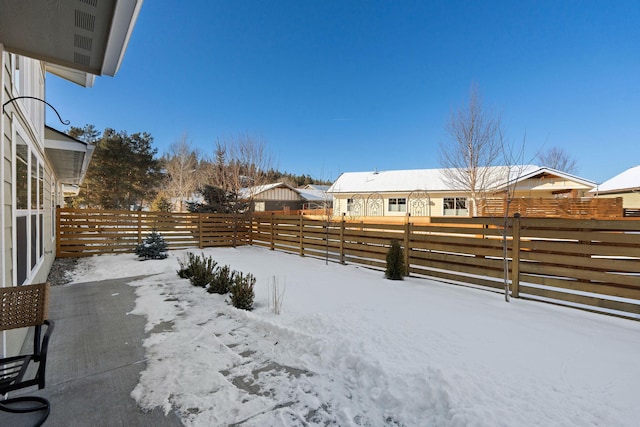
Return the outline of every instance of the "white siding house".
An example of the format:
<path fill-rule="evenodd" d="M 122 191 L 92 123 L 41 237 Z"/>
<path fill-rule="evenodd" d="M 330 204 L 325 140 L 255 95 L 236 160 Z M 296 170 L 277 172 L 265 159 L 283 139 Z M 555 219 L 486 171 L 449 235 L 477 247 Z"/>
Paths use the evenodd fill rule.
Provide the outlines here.
<path fill-rule="evenodd" d="M 351 217 L 374 216 L 400 217 L 409 214 L 413 216 L 470 216 L 470 201 L 468 192 L 457 188 L 454 184 L 450 183 L 444 169 L 420 169 L 418 170 L 405 170 L 343 173 L 327 191 L 333 196 L 334 216 L 344 214 Z M 513 197 L 541 197 L 545 198 L 564 197 L 582 197 L 595 186 L 594 182 L 552 169 L 533 165 L 527 165 L 520 167 L 511 167 L 501 166 L 491 167 L 491 185 L 485 189 L 486 196 L 499 197 L 507 191 L 511 192 Z"/>
<path fill-rule="evenodd" d="M 593 197 L 604 198 L 621 197 L 623 200 L 623 207 L 630 217 L 632 211 L 634 216 L 640 216 L 640 165 L 628 169 L 606 181 L 589 192 Z"/>
<path fill-rule="evenodd" d="M 63 201 L 63 191 L 71 191 L 81 182 L 91 157 L 92 147 L 53 129 L 45 126 L 45 114 L 58 114 L 53 107 L 55 99 L 45 100 L 45 88 L 47 71 L 77 84 L 88 87 L 93 85 L 95 76 L 115 74 L 119 67 L 142 2 L 138 0 L 84 1 L 77 0 L 27 1 L 0 0 L 0 103 L 2 107 L 0 125 L 0 175 L 2 179 L 0 190 L 0 226 L 2 233 L 0 244 L 0 286 L 8 287 L 45 281 L 55 256 L 55 210 Z M 22 344 L 24 332 L 0 333 L 0 357 L 15 354 Z"/>

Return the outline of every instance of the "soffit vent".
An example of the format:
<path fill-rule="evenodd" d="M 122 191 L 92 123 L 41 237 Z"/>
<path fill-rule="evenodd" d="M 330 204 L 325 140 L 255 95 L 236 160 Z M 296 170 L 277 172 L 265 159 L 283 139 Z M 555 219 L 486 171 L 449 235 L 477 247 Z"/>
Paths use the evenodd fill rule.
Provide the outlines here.
<path fill-rule="evenodd" d="M 83 49 L 89 51 L 93 50 L 92 49 L 92 45 L 93 39 L 88 37 L 83 36 L 78 34 L 74 34 L 74 46 L 77 48 Z"/>
<path fill-rule="evenodd" d="M 82 3 L 95 7 L 97 7 L 97 0 L 78 0 Z"/>
<path fill-rule="evenodd" d="M 75 12 L 75 26 L 78 28 L 93 32 L 95 28 L 95 19 L 96 19 L 95 15 L 90 14 L 76 9 Z"/>
<path fill-rule="evenodd" d="M 90 56 L 81 54 L 77 52 L 74 52 L 74 63 L 88 67 L 90 66 Z"/>

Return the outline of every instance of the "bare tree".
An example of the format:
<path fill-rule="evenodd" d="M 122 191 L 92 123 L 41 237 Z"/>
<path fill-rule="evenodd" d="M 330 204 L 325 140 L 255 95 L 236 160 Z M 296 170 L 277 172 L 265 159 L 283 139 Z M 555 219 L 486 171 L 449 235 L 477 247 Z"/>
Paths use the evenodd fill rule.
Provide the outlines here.
<path fill-rule="evenodd" d="M 187 135 L 183 135 L 181 139 L 171 144 L 169 148 L 169 152 L 163 159 L 164 166 L 167 174 L 167 180 L 165 186 L 165 193 L 176 199 L 176 209 L 183 212 L 185 200 L 196 191 L 199 185 L 199 160 L 197 150 L 193 149 L 190 141 L 188 140 Z"/>
<path fill-rule="evenodd" d="M 267 173 L 272 167 L 272 158 L 267 149 L 265 141 L 260 137 L 252 136 L 247 133 L 231 137 L 227 137 L 217 141 L 212 164 L 211 181 L 215 187 L 222 189 L 228 196 L 233 206 L 232 211 L 237 212 L 249 211 L 253 209 L 253 199 L 260 186 L 265 185 L 268 179 Z"/>
<path fill-rule="evenodd" d="M 578 170 L 576 159 L 571 156 L 561 148 L 557 147 L 550 147 L 550 148 L 542 152 L 537 156 L 542 166 L 551 168 L 571 174 L 575 174 Z"/>
<path fill-rule="evenodd" d="M 468 104 L 452 112 L 446 126 L 449 141 L 440 144 L 439 155 L 445 178 L 454 189 L 468 192 L 472 205 L 472 216 L 477 216 L 479 203 L 484 197 L 486 190 L 496 184 L 496 177 L 492 167 L 499 160 L 502 150 L 503 130 L 500 116 L 483 109 L 481 97 L 477 85 L 473 83 L 470 89 Z"/>
<path fill-rule="evenodd" d="M 508 235 L 513 236 L 513 220 L 510 216 L 510 205 L 515 196 L 516 188 L 520 179 L 524 173 L 526 166 L 523 161 L 524 157 L 526 136 L 521 145 L 515 150 L 516 147 L 509 143 L 503 142 L 502 147 L 502 153 L 505 165 L 506 185 L 504 189 L 505 207 L 503 215 L 502 239 L 503 259 L 503 277 L 504 295 L 506 303 L 510 301 L 510 293 L 509 242 Z"/>

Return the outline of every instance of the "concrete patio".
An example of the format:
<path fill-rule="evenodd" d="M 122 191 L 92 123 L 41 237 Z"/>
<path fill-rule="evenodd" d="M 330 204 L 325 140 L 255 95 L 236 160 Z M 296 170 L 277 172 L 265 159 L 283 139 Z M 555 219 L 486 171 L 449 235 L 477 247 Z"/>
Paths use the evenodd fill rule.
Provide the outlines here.
<path fill-rule="evenodd" d="M 135 300 L 134 288 L 126 285 L 132 278 L 56 286 L 51 287 L 50 309 L 49 318 L 56 322 L 49 348 L 45 389 L 39 391 L 35 388 L 19 393 L 13 393 L 12 397 L 23 395 L 41 396 L 50 400 L 51 413 L 44 426 L 128 426 L 182 426 L 178 416 L 172 412 L 166 416 L 158 409 L 144 413 L 129 395 L 138 382 L 140 372 L 145 368 L 143 341 L 146 336 L 144 331 L 145 317 L 127 314 L 134 308 Z M 0 413 L 0 426 L 23 426 L 32 425 L 37 416 Z"/>

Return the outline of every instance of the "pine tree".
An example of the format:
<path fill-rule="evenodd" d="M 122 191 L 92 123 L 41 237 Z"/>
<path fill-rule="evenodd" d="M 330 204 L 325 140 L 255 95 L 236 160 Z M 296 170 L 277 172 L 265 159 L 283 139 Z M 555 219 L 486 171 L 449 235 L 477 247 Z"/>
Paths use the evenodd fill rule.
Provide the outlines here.
<path fill-rule="evenodd" d="M 403 280 L 405 273 L 404 259 L 404 255 L 403 250 L 398 240 L 393 240 L 390 247 L 386 257 L 386 262 L 387 262 L 385 274 L 386 278 L 392 280 Z"/>
<path fill-rule="evenodd" d="M 152 259 L 163 259 L 167 258 L 168 246 L 161 234 L 153 230 L 150 235 L 141 244 L 136 247 L 135 252 L 137 256 L 145 260 Z"/>
<path fill-rule="evenodd" d="M 157 196 L 152 203 L 151 210 L 157 212 L 171 212 L 173 207 L 171 202 L 162 194 L 161 193 L 157 195 Z"/>
<path fill-rule="evenodd" d="M 147 133 L 135 133 L 130 135 L 123 131 L 119 133 L 112 129 L 106 129 L 101 137 L 97 142 L 87 174 L 79 196 L 79 204 L 91 207 L 107 209 L 136 209 L 149 202 L 154 198 L 161 177 L 159 162 L 155 157 L 157 150 L 152 147 L 153 138 Z M 82 132 L 92 132 L 92 127 L 88 125 L 85 129 L 73 128 L 71 133 L 77 137 L 84 138 Z"/>
<path fill-rule="evenodd" d="M 253 304 L 255 295 L 254 286 L 256 282 L 256 278 L 249 272 L 246 276 L 242 273 L 236 273 L 234 277 L 233 283 L 230 287 L 230 301 L 233 306 L 237 308 L 247 310 L 249 311 L 253 309 Z"/>

